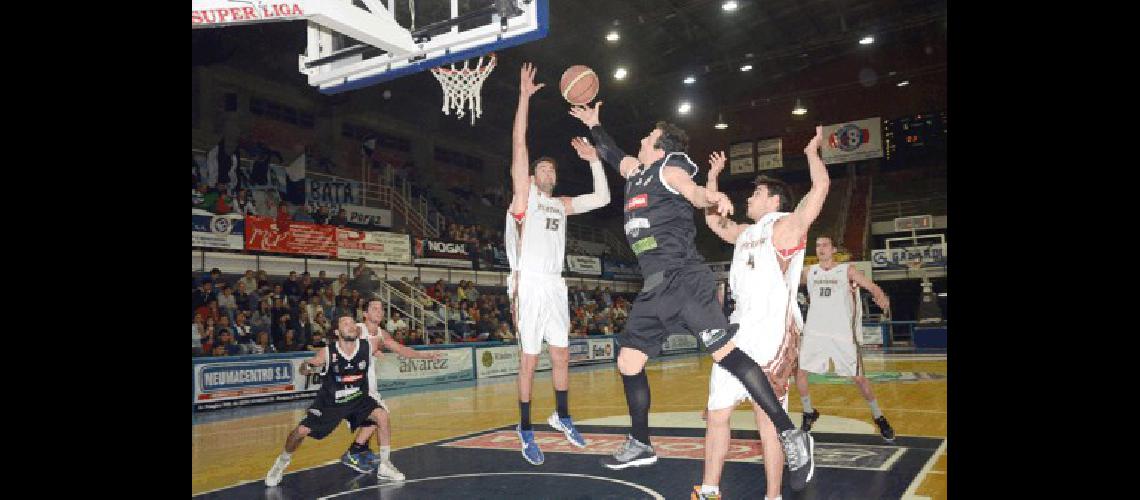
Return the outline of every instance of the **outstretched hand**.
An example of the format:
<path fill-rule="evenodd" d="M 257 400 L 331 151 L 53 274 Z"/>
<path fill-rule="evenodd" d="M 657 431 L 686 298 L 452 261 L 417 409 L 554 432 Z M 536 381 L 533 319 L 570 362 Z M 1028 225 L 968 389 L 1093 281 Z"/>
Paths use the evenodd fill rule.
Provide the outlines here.
<path fill-rule="evenodd" d="M 572 107 L 569 112 L 569 114 L 580 120 L 588 127 L 592 127 L 600 124 L 599 114 L 602 101 L 598 101 L 592 108 L 588 106 L 581 105 Z"/>
<path fill-rule="evenodd" d="M 544 83 L 535 84 L 534 79 L 536 72 L 535 67 L 530 63 L 524 63 L 520 71 L 520 95 L 527 98 L 531 96 L 545 85 Z"/>
<path fill-rule="evenodd" d="M 722 150 L 711 154 L 709 158 L 710 164 L 710 169 L 708 175 L 710 179 L 715 179 L 724 168 L 725 167 L 726 157 Z"/>
<path fill-rule="evenodd" d="M 599 158 L 596 150 L 585 137 L 576 137 L 571 140 L 571 145 L 575 150 L 580 158 L 588 162 L 599 161 Z"/>

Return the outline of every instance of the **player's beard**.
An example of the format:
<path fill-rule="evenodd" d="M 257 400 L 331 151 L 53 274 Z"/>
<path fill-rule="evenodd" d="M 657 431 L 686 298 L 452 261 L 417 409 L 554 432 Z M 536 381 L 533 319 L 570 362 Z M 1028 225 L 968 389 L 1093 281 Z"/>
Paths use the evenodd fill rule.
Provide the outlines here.
<path fill-rule="evenodd" d="M 554 185 L 555 187 L 555 182 L 551 182 L 547 183 L 538 183 L 537 186 L 541 192 L 547 194 L 548 196 L 552 194 Z"/>

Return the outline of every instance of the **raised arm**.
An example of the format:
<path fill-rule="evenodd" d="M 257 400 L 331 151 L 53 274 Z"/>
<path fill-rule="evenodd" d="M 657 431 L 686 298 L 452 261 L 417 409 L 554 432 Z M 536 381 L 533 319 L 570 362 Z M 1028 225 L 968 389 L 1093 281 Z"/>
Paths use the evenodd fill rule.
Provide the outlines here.
<path fill-rule="evenodd" d="M 848 265 L 848 279 L 855 282 L 859 286 L 868 290 L 872 295 L 872 299 L 879 307 L 885 311 L 889 311 L 890 305 L 889 297 L 885 294 L 881 288 L 868 278 L 852 265 Z"/>
<path fill-rule="evenodd" d="M 613 168 L 617 169 L 620 175 L 624 178 L 640 166 L 640 162 L 617 147 L 616 143 L 600 125 L 599 111 L 603 101 L 599 101 L 591 108 L 587 106 L 578 106 L 572 107 L 569 113 L 583 122 L 589 129 L 596 145 L 599 157 Z"/>
<path fill-rule="evenodd" d="M 511 174 L 513 194 L 510 210 L 511 214 L 520 214 L 525 211 L 531 182 L 528 174 L 529 166 L 529 155 L 526 142 L 526 134 L 530 97 L 546 84 L 537 84 L 533 82 L 535 71 L 534 67 L 529 63 L 524 63 L 520 71 L 520 83 L 519 100 L 516 112 L 512 134 L 512 155 Z"/>
<path fill-rule="evenodd" d="M 818 153 L 822 138 L 822 126 L 817 126 L 815 135 L 809 142 L 804 151 L 808 160 L 812 186 L 791 215 L 785 218 L 785 238 L 793 235 L 796 241 L 805 236 L 810 226 L 819 214 L 828 193 L 830 182 L 826 167 Z M 790 236 L 786 231 L 791 230 Z"/>
<path fill-rule="evenodd" d="M 662 176 L 667 186 L 682 196 L 696 208 L 715 208 L 715 212 L 724 217 L 733 213 L 734 209 L 728 197 L 722 193 L 699 186 L 691 179 L 690 175 L 681 168 L 676 166 L 667 165 L 662 167 Z"/>
<path fill-rule="evenodd" d="M 583 137 L 578 137 L 571 140 L 571 144 L 581 158 L 589 163 L 593 182 L 593 192 L 573 197 L 561 197 L 567 215 L 575 215 L 606 206 L 611 199 L 607 181 L 595 148 Z"/>
<path fill-rule="evenodd" d="M 705 211 L 705 221 L 709 228 L 726 242 L 734 244 L 747 225 L 738 224 L 719 213 L 716 207 L 707 207 Z M 710 168 L 705 189 L 717 193 L 718 185 L 717 178 L 725 165 L 725 156 L 723 152 L 714 152 L 710 157 Z"/>

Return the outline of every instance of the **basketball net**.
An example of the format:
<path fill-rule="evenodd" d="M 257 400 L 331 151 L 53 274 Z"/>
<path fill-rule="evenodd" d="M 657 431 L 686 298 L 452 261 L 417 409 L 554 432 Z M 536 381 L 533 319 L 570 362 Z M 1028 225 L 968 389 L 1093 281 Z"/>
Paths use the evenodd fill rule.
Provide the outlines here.
<path fill-rule="evenodd" d="M 471 60 L 465 60 L 461 68 L 457 68 L 455 64 L 451 64 L 450 68 L 440 67 L 431 69 L 432 73 L 440 83 L 443 89 L 443 105 L 442 110 L 445 115 L 450 115 L 450 109 L 455 108 L 457 118 L 461 118 L 465 115 L 464 107 L 471 112 L 471 124 L 474 125 L 475 119 L 481 116 L 480 92 L 484 81 L 494 68 L 497 58 L 493 52 L 486 56 L 480 56 L 472 69 L 468 66 Z M 485 57 L 489 61 L 484 65 Z"/>

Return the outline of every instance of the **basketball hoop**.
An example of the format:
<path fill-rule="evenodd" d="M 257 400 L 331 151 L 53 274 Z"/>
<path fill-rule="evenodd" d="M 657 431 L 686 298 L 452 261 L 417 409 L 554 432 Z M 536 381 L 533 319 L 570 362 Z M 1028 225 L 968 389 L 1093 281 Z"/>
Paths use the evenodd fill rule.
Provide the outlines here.
<path fill-rule="evenodd" d="M 456 68 L 455 64 L 450 65 L 450 69 L 441 66 L 430 70 L 443 87 L 443 104 L 442 111 L 449 116 L 451 107 L 455 109 L 457 118 L 461 118 L 465 115 L 464 106 L 471 112 L 471 124 L 474 125 L 475 119 L 481 115 L 480 93 L 483 82 L 495 67 L 497 58 L 493 52 L 485 56 L 479 57 L 473 68 L 469 68 L 470 60 L 465 60 L 461 68 Z M 484 65 L 485 57 L 489 61 Z"/>

